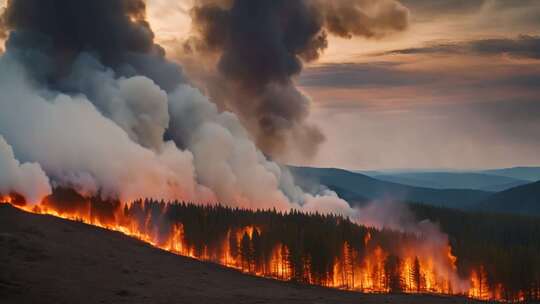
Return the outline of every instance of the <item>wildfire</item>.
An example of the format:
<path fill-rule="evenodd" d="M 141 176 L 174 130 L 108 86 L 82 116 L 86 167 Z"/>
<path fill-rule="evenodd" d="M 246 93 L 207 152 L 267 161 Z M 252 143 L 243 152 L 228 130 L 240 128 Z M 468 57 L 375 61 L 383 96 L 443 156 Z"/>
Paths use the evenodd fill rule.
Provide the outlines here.
<path fill-rule="evenodd" d="M 293 273 L 291 252 L 287 245 L 280 243 L 270 250 L 271 256 L 263 259 L 258 240 L 263 231 L 262 227 L 248 226 L 229 229 L 218 247 L 204 245 L 202 250 L 197 250 L 186 241 L 183 224 L 174 224 L 169 232 L 165 236 L 159 232 L 148 215 L 142 219 L 127 215 L 122 208 L 118 208 L 109 216 L 100 216 L 87 206 L 78 209 L 60 210 L 44 203 L 33 207 L 16 203 L 17 196 L 0 196 L 0 202 L 9 203 L 25 211 L 38 214 L 44 214 L 80 222 L 125 234 L 167 251 L 200 260 L 217 263 L 249 274 L 287 281 L 294 280 L 334 288 L 369 293 L 403 292 L 408 293 L 425 293 L 467 296 L 474 299 L 503 301 L 502 285 L 492 290 L 488 287 L 485 269 L 481 267 L 471 273 L 468 286 L 464 287 L 453 286 L 453 278 L 456 274 L 456 258 L 448 246 L 445 258 L 446 267 L 441 267 L 434 257 L 427 254 L 418 254 L 414 248 L 405 248 L 399 256 L 391 255 L 373 242 L 372 234 L 368 233 L 364 236 L 363 245 L 366 250 L 362 254 L 348 243 L 344 244 L 339 256 L 334 262 L 332 272 L 323 278 L 312 277 L 312 257 L 294 257 L 301 260 L 303 270 L 299 273 Z"/>
<path fill-rule="evenodd" d="M 26 201 L 25 198 L 18 194 L 14 193 L 12 193 L 8 195 L 2 195 L 0 192 L 0 202 L 8 203 L 9 204 L 19 207 L 26 205 Z"/>

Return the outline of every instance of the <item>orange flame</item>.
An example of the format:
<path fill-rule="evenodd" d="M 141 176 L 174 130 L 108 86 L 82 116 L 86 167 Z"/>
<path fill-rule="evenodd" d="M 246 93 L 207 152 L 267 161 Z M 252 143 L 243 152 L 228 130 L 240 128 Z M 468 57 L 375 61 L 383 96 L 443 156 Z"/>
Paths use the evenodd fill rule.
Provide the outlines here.
<path fill-rule="evenodd" d="M 340 289 L 371 293 L 403 292 L 408 293 L 429 293 L 453 295 L 462 295 L 481 300 L 503 300 L 502 287 L 499 283 L 493 291 L 488 287 L 485 269 L 481 267 L 470 274 L 470 287 L 465 292 L 452 287 L 452 275 L 455 275 L 457 258 L 453 255 L 449 246 L 446 253 L 446 262 L 450 272 L 440 269 L 432 256 L 424 254 L 416 254 L 414 248 L 407 248 L 401 257 L 392 257 L 379 246 L 372 245 L 372 235 L 368 232 L 363 240 L 367 253 L 362 255 L 348 243 L 344 244 L 339 258 L 334 261 L 333 271 L 325 280 L 311 277 L 311 257 L 302 257 L 304 270 L 302 274 L 294 274 L 290 262 L 290 249 L 284 244 L 278 244 L 273 250 L 267 264 L 256 261 L 256 249 L 252 245 L 255 235 L 263 232 L 260 227 L 248 226 L 230 229 L 218 250 L 211 251 L 207 246 L 200 252 L 189 246 L 184 237 L 184 228 L 182 224 L 175 224 L 165 239 L 153 228 L 148 217 L 141 222 L 126 216 L 119 207 L 111 218 L 101 218 L 93 214 L 89 208 L 66 211 L 56 210 L 46 205 L 42 204 L 35 207 L 15 205 L 14 206 L 28 212 L 48 215 L 81 222 L 121 233 L 138 239 L 158 248 L 180 255 L 216 263 L 254 275 L 286 281 L 292 280 L 301 275 L 300 280 L 312 284 L 321 285 Z M 14 197 L 9 196 L 0 196 L 0 202 L 13 204 Z M 525 299 L 522 292 L 519 300 Z"/>

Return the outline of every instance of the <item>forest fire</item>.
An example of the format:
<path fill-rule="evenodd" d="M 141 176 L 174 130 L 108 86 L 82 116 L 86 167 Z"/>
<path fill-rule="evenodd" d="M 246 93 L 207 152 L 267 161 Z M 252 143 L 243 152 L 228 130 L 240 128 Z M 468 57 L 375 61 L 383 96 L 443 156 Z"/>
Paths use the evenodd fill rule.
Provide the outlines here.
<path fill-rule="evenodd" d="M 489 288 L 483 266 L 471 271 L 469 279 L 461 280 L 457 276 L 456 259 L 448 245 L 442 254 L 444 258 L 442 262 L 438 252 L 428 252 L 415 246 L 416 241 L 413 236 L 384 232 L 362 227 L 337 217 L 316 215 L 323 221 L 331 222 L 349 236 L 339 240 L 333 239 L 329 248 L 326 242 L 317 243 L 318 235 L 311 231 L 296 231 L 297 236 L 283 235 L 282 224 L 275 222 L 275 217 L 297 217 L 301 221 L 309 221 L 310 216 L 295 214 L 286 215 L 270 211 L 255 213 L 247 210 L 210 206 L 204 207 L 186 204 L 140 201 L 127 205 L 117 203 L 105 203 L 98 199 L 72 202 L 69 209 L 63 200 L 53 201 L 49 197 L 37 206 L 15 204 L 14 196 L 0 198 L 0 200 L 32 213 L 45 214 L 80 222 L 123 233 L 164 250 L 196 259 L 220 264 L 253 275 L 276 279 L 367 293 L 422 293 L 463 296 L 484 300 L 512 301 L 523 300 L 523 294 L 517 299 L 504 296 L 504 287 L 500 284 L 495 289 Z M 220 213 L 238 215 L 240 219 L 227 223 L 230 216 L 223 217 Z M 305 239 L 303 243 L 298 243 L 296 238 Z M 328 238 L 335 238 L 332 233 Z"/>
<path fill-rule="evenodd" d="M 477 161 L 509 164 L 506 153 L 495 153 L 492 160 L 475 154 L 466 162 L 453 153 L 448 161 L 438 151 L 462 151 L 460 134 L 441 135 L 445 129 L 431 128 L 436 143 L 448 136 L 451 150 L 434 145 L 436 153 L 425 153 L 422 141 L 419 152 L 407 155 L 409 143 L 387 123 L 383 129 L 366 128 L 350 115 L 379 114 L 402 126 L 405 119 L 413 119 L 404 125 L 417 126 L 427 114 L 407 116 L 386 115 L 389 111 L 363 111 L 362 105 L 347 115 L 325 115 L 348 110 L 349 98 L 338 100 L 339 107 L 326 106 L 332 102 L 318 101 L 325 107 L 312 107 L 311 101 L 346 88 L 348 94 L 373 94 L 389 88 L 401 89 L 414 84 L 443 85 L 446 78 L 433 82 L 425 69 L 405 79 L 396 62 L 421 55 L 423 63 L 440 47 L 415 48 L 405 51 L 384 49 L 363 59 L 329 53 L 330 57 L 350 60 L 320 60 L 335 38 L 356 38 L 350 45 L 379 40 L 418 27 L 408 25 L 424 18 L 412 18 L 408 7 L 397 0 L 376 1 L 288 0 L 275 1 L 207 0 L 186 1 L 193 5 L 162 6 L 157 13 L 179 11 L 192 21 L 184 36 L 169 37 L 168 30 L 152 23 L 171 22 L 173 18 L 147 18 L 146 6 L 165 1 L 127 0 L 72 1 L 68 0 L 0 0 L 0 67 L 0 201 L 32 213 L 49 215 L 116 231 L 172 253 L 233 268 L 250 275 L 366 293 L 439 294 L 505 302 L 540 301 L 540 227 L 530 219 L 508 219 L 492 214 L 459 213 L 462 207 L 482 206 L 492 190 L 531 178 L 458 188 L 429 185 L 409 186 L 333 169 L 322 175 L 317 168 L 294 168 L 286 164 L 313 166 L 324 164 L 352 168 L 348 154 L 350 141 L 343 142 L 342 122 L 359 144 L 383 134 L 399 135 L 389 146 L 370 145 L 377 162 L 362 160 L 362 166 L 391 168 L 393 163 L 408 163 L 420 155 L 422 169 L 429 162 L 478 167 Z M 388 198 L 407 211 L 419 202 L 432 205 L 417 208 L 451 207 L 456 210 L 426 210 L 422 216 L 370 203 Z M 521 44 L 528 49 L 535 36 L 524 36 L 511 43 L 511 62 L 539 57 L 529 51 L 514 52 Z M 474 125 L 480 140 L 474 143 L 490 148 L 493 134 L 534 132 L 492 132 Z M 472 58 L 481 53 L 491 56 L 500 51 L 482 50 L 466 41 L 455 44 Z M 479 44 L 506 44 L 505 39 L 486 40 Z M 370 61 L 381 55 L 390 65 Z M 480 111 L 486 119 L 505 107 L 495 111 Z M 418 130 L 411 128 L 408 134 L 417 140 Z M 444 55 L 465 55 L 460 52 L 450 52 L 444 47 Z M 449 111 L 468 119 L 465 111 Z M 367 210 L 361 204 L 368 203 L 378 208 Z M 406 143 L 407 149 L 399 150 L 395 144 Z M 454 69 L 434 76 L 448 77 Z M 348 116 L 337 124 L 331 119 Z M 404 99 L 402 105 L 417 105 Z"/>

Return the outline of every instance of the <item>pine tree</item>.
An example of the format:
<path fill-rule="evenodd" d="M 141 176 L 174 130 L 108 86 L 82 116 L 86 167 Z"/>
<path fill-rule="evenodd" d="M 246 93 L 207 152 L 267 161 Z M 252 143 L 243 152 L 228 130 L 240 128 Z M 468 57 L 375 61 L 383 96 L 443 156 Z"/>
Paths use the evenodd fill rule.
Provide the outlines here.
<path fill-rule="evenodd" d="M 384 265 L 385 279 L 385 287 L 391 292 L 395 293 L 403 291 L 403 283 L 400 272 L 400 265 L 401 263 L 400 258 L 394 255 L 390 255 L 386 260 Z"/>
<path fill-rule="evenodd" d="M 241 240 L 240 247 L 240 252 L 242 263 L 242 269 L 244 270 L 251 271 L 251 262 L 252 252 L 251 241 L 247 232 L 245 232 Z"/>
<path fill-rule="evenodd" d="M 420 263 L 418 257 L 415 257 L 412 267 L 411 273 L 412 281 L 414 285 L 416 293 L 420 293 L 422 289 L 421 282 L 421 274 Z"/>
<path fill-rule="evenodd" d="M 231 230 L 229 233 L 229 254 L 233 261 L 237 262 L 238 260 L 238 252 L 239 254 L 238 242 L 235 233 L 234 234 Z"/>
<path fill-rule="evenodd" d="M 254 229 L 254 231 L 252 237 L 252 255 L 251 259 L 254 267 L 254 271 L 256 272 L 262 269 L 261 265 L 262 266 L 263 255 L 262 248 L 261 237 L 257 229 Z"/>

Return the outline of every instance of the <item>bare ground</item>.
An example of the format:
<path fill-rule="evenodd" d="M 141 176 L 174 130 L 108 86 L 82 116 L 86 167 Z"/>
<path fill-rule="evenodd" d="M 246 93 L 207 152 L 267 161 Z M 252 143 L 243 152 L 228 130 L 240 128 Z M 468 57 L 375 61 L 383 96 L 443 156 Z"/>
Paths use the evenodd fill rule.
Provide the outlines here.
<path fill-rule="evenodd" d="M 194 303 L 199 304 L 214 303 L 255 304 L 274 303 L 278 304 L 299 303 L 320 304 L 355 303 L 473 303 L 473 301 L 457 297 L 441 297 L 425 295 L 369 295 L 294 284 L 249 276 L 217 265 L 201 262 L 162 251 L 118 233 L 52 217 L 29 214 L 0 203 L 0 303 L 64 304 L 107 303 Z"/>

